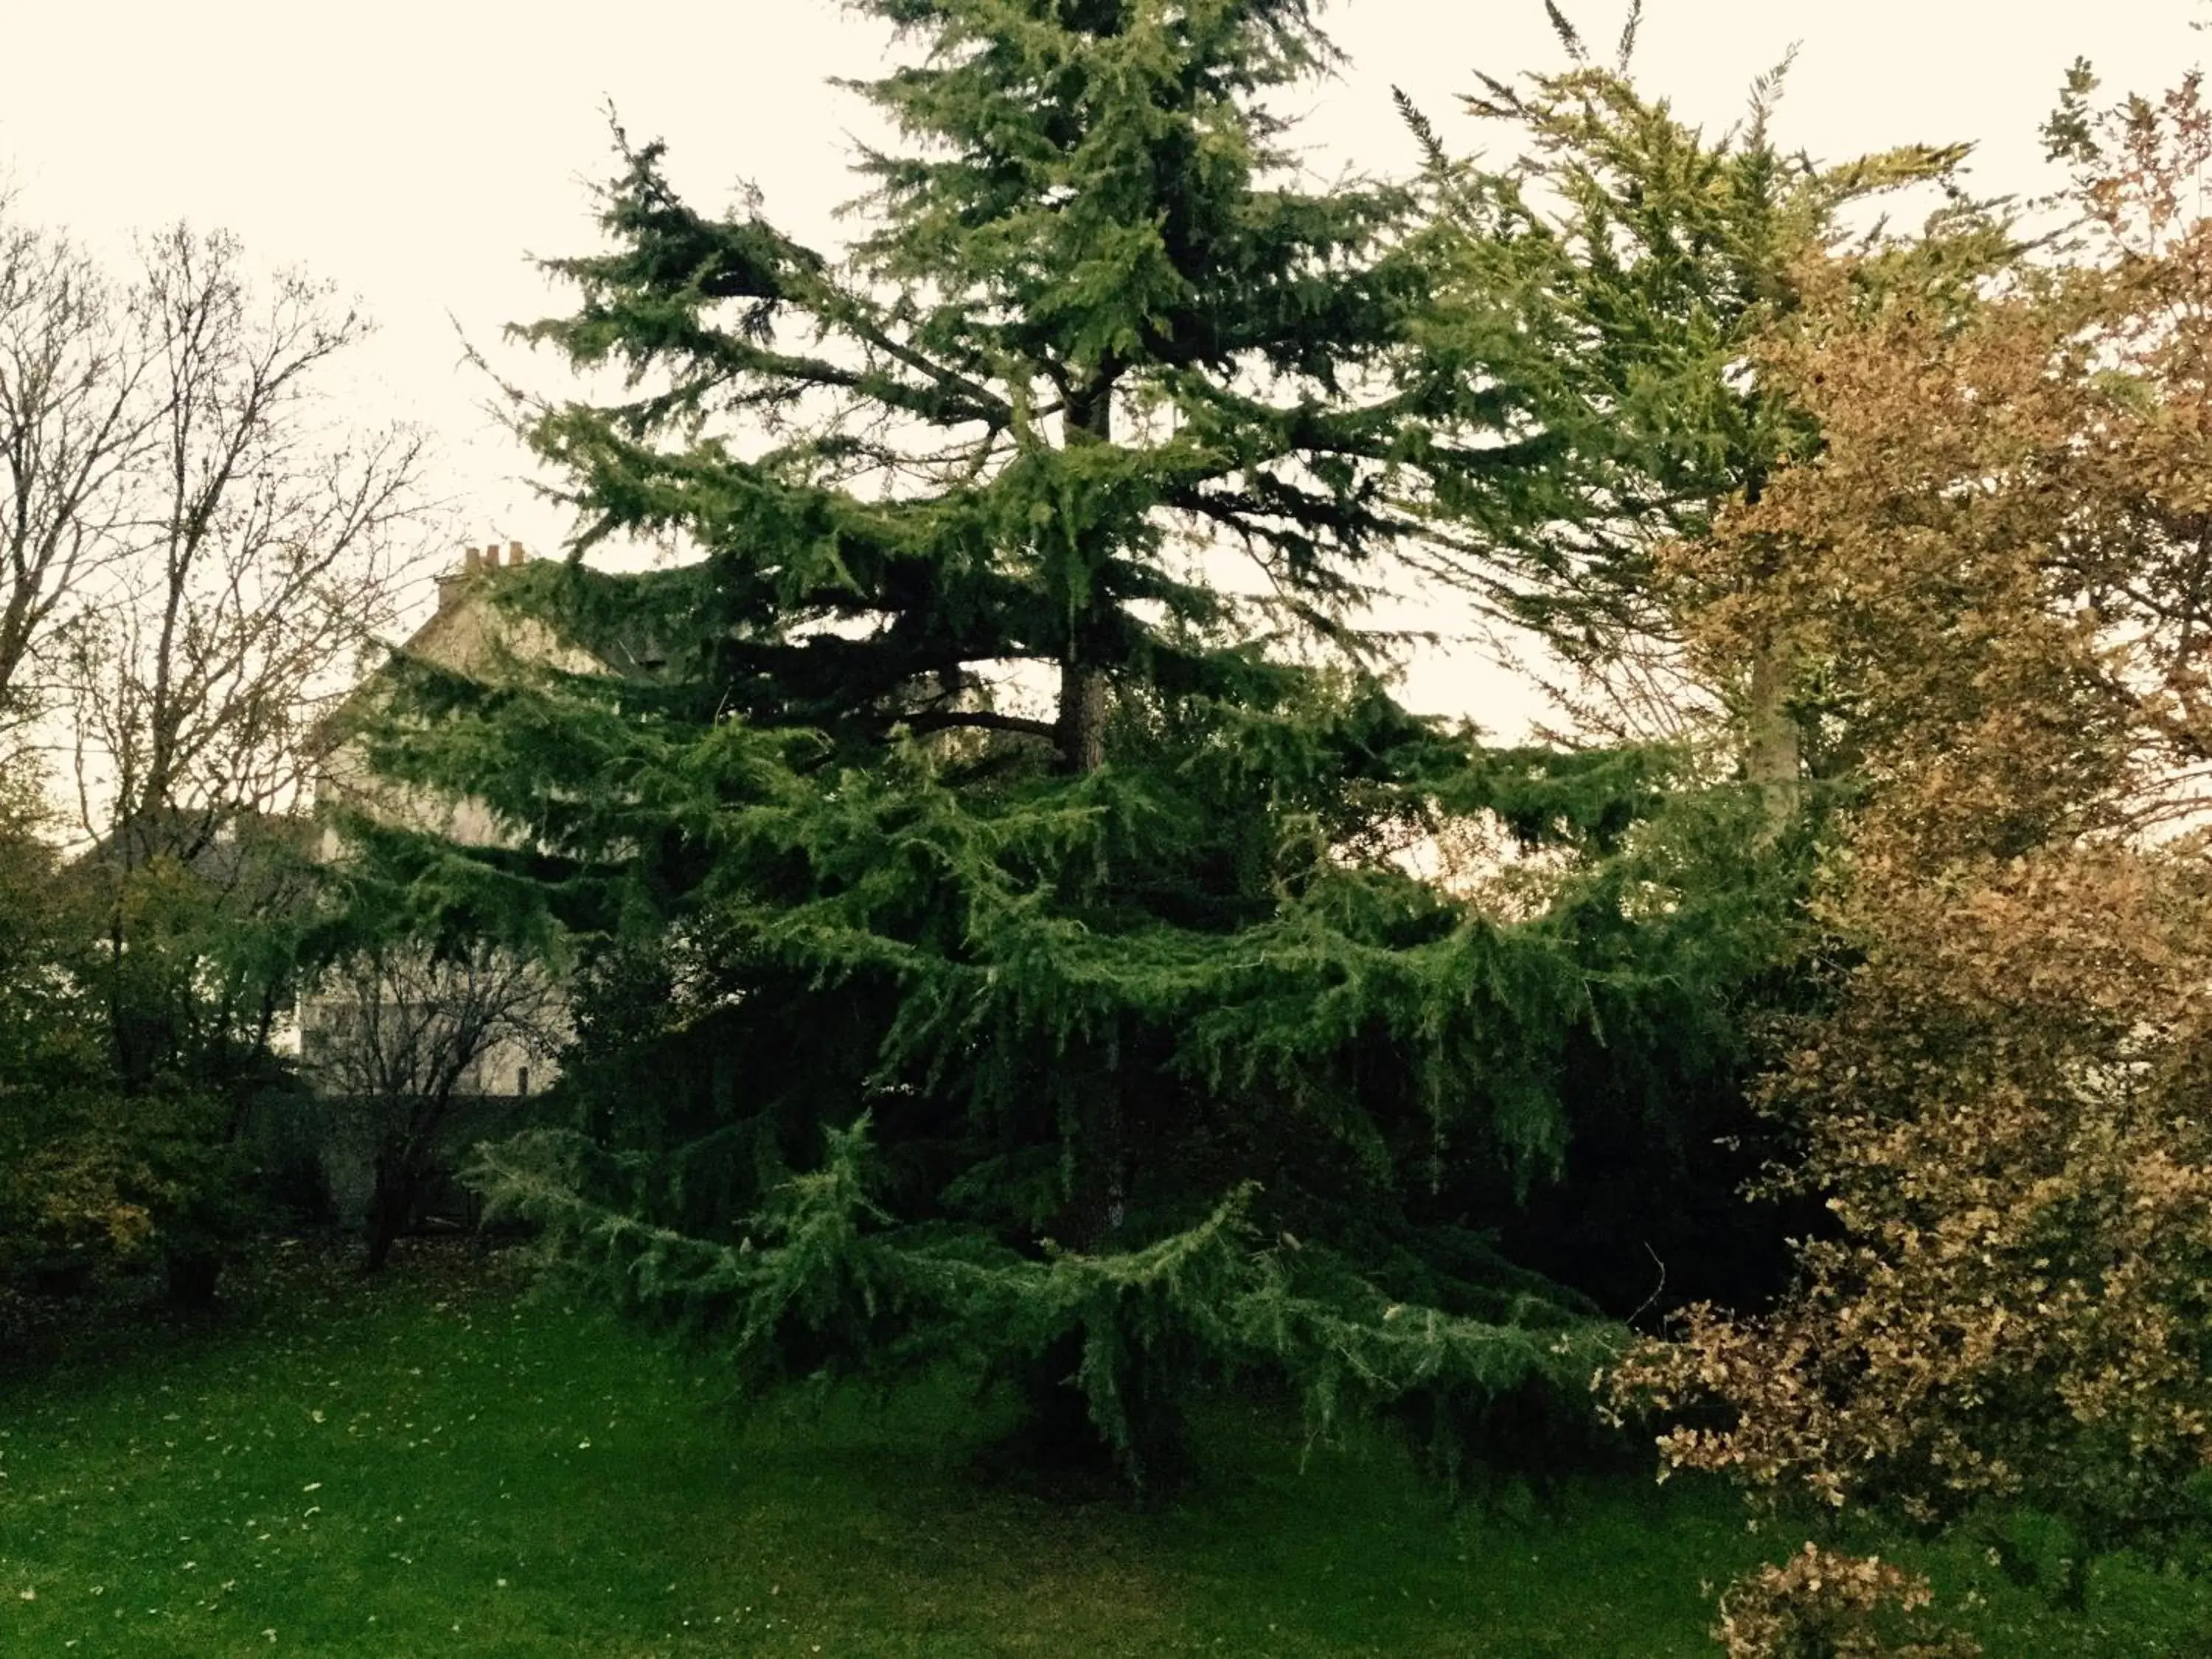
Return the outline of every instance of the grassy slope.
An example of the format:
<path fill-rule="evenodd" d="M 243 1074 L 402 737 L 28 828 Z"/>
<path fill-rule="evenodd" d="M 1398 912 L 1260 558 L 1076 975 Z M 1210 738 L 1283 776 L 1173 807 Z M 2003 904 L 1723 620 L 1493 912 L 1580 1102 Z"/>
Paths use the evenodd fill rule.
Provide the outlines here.
<path fill-rule="evenodd" d="M 1577 1489 L 1548 1517 L 1510 1501 L 1452 1515 L 1380 1438 L 1297 1457 L 1264 1422 L 1231 1411 L 1210 1424 L 1215 1477 L 1165 1514 L 981 1486 L 963 1470 L 979 1426 L 957 1401 L 920 1391 L 886 1407 L 854 1399 L 736 1417 L 714 1406 L 708 1370 L 558 1305 L 416 1272 L 375 1295 L 305 1274 L 255 1323 L 182 1343 L 153 1340 L 94 1370 L 0 1385 L 0 1654 L 195 1656 L 290 1650 L 327 1656 L 1059 1655 L 1486 1656 L 1499 1659 L 1711 1654 L 1702 1577 L 1723 1577 L 1757 1553 L 1723 1495 L 1632 1485 Z M 2204 1651 L 2069 1630 L 1992 1642 L 1991 1653 Z M 1998 1596 L 1990 1634 L 2039 1615 L 2039 1603 Z M 2112 1587 L 2144 1599 L 2142 1576 Z"/>

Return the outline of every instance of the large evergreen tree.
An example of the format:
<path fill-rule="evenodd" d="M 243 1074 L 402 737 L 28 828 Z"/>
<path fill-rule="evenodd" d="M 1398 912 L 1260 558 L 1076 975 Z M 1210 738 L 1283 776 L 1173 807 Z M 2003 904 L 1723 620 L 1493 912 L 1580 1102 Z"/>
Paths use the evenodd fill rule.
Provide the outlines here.
<path fill-rule="evenodd" d="M 1409 529 L 1395 505 L 1413 473 L 1507 514 L 1540 456 L 1504 433 L 1505 392 L 1402 349 L 1427 277 L 1408 248 L 1416 202 L 1389 187 L 1303 188 L 1265 100 L 1328 62 L 1305 0 L 869 0 L 917 49 L 908 65 L 860 87 L 908 144 L 866 159 L 872 230 L 841 264 L 791 240 L 749 203 L 718 219 L 677 198 L 655 147 L 630 148 L 603 204 L 609 252 L 558 263 L 581 307 L 530 331 L 583 367 L 628 372 L 626 400 L 541 410 L 532 438 L 573 480 L 584 549 L 625 535 L 677 540 L 696 556 L 646 576 L 526 568 L 501 586 L 608 665 L 608 672 L 476 686 L 418 669 L 416 697 L 379 743 L 395 775 L 486 799 L 527 846 L 510 854 L 386 847 L 486 915 L 539 902 L 586 940 L 571 1077 L 581 1130 L 495 1152 L 491 1183 L 636 1302 L 724 1329 L 751 1362 L 802 1371 L 963 1361 L 1031 1389 L 1041 1429 L 1097 1437 L 1140 1480 L 1172 1470 L 1193 1380 L 1240 1367 L 1286 1376 L 1322 1416 L 1347 1397 L 1407 1401 L 1451 1439 L 1501 1395 L 1585 1384 L 1611 1328 L 1595 1305 L 1504 1261 L 1492 1231 L 1557 1164 L 1583 1091 L 1662 1098 L 1702 1045 L 1726 1046 L 1720 991 L 1757 951 L 1753 928 L 1718 926 L 1707 900 L 1748 830 L 1722 807 L 1687 825 L 1650 754 L 1494 751 L 1394 702 L 1357 608 Z M 1498 854 L 1449 883 L 1418 875 L 1421 849 L 1491 833 Z"/>
<path fill-rule="evenodd" d="M 1682 616 L 1711 597 L 1686 585 L 1659 555 L 1668 544 L 1699 536 L 1729 501 L 1758 501 L 1778 470 L 1819 452 L 1820 432 L 1804 400 L 1763 370 L 1757 343 L 1792 327 L 1804 308 L 1804 282 L 1833 254 L 1853 253 L 1867 291 L 1913 290 L 1929 308 L 1954 311 L 2010 255 L 2015 239 L 2002 204 L 1978 201 L 1966 189 L 1967 145 L 1910 144 L 1827 163 L 1786 147 L 1774 123 L 1789 61 L 1757 79 L 1742 118 L 1720 132 L 1706 132 L 1631 76 L 1638 7 L 1613 64 L 1604 65 L 1554 7 L 1567 67 L 1505 80 L 1486 76 L 1468 112 L 1500 131 L 1503 163 L 1454 159 L 1419 111 L 1401 103 L 1428 157 L 1435 207 L 1424 232 L 1433 302 L 1419 331 L 1427 358 L 1510 391 L 1510 427 L 1530 447 L 1548 512 L 1500 513 L 1480 478 L 1470 494 L 1447 474 L 1437 498 L 1440 523 L 1425 561 L 1628 701 L 1609 724 L 1675 726 L 1716 702 L 1729 718 L 1744 769 L 1765 786 L 1778 821 L 1795 809 L 1801 773 L 1836 769 L 1838 757 L 1824 750 L 1821 670 L 1779 640 L 1747 642 L 1742 659 L 1685 672 Z M 1892 217 L 1917 204 L 1926 215 L 1909 228 Z"/>

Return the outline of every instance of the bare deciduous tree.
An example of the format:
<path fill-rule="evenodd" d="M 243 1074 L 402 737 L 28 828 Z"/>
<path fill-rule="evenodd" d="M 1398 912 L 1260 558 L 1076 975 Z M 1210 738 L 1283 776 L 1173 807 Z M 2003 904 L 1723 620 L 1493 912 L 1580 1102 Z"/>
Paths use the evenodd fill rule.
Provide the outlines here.
<path fill-rule="evenodd" d="M 424 440 L 404 424 L 365 425 L 339 402 L 349 360 L 369 325 L 325 283 L 252 271 L 236 238 L 177 226 L 143 242 L 135 270 L 112 276 L 68 237 L 22 224 L 0 190 L 0 762 L 8 781 L 40 775 L 42 746 L 73 749 L 79 830 L 93 849 L 78 865 L 72 969 L 110 1051 L 101 1083 L 142 1133 L 165 1101 L 189 1105 L 191 1156 L 156 1224 L 180 1294 L 211 1294 L 223 1240 L 224 1156 L 255 1093 L 276 1084 L 270 1032 L 290 1009 L 297 969 L 293 942 L 312 884 L 307 821 L 289 816 L 306 794 L 313 726 L 396 617 L 405 585 L 435 539 L 422 496 Z"/>
<path fill-rule="evenodd" d="M 441 948 L 404 939 L 375 945 L 345 957 L 326 970 L 308 1007 L 306 1066 L 323 1094 L 363 1115 L 375 1171 L 367 1219 L 367 1266 L 381 1267 L 393 1243 L 414 1220 L 438 1170 L 441 1143 L 460 1099 L 506 1090 L 487 1088 L 486 1070 L 495 1063 L 524 1066 L 550 1063 L 565 1033 L 565 1005 L 542 966 L 502 946 L 479 941 Z"/>
<path fill-rule="evenodd" d="M 422 514 L 423 438 L 402 425 L 365 430 L 325 413 L 323 381 L 334 360 L 368 334 L 366 319 L 337 304 L 330 288 L 292 274 L 256 292 L 234 238 L 177 227 L 149 244 L 137 314 L 147 362 L 140 392 L 156 411 L 137 489 L 143 545 L 109 572 L 98 603 L 76 629 L 68 662 L 87 831 L 120 842 L 129 862 L 164 852 L 189 860 L 241 816 L 289 806 L 303 785 L 303 738 L 323 706 L 344 689 L 353 656 L 392 620 Z"/>
<path fill-rule="evenodd" d="M 129 296 L 118 292 L 85 252 L 61 236 L 15 222 L 7 197 L 0 194 L 0 726 L 14 737 L 44 709 L 43 687 L 33 683 L 52 638 L 93 582 L 137 545 L 134 487 L 153 437 L 158 403 L 143 394 L 148 363 L 144 339 L 134 325 Z"/>

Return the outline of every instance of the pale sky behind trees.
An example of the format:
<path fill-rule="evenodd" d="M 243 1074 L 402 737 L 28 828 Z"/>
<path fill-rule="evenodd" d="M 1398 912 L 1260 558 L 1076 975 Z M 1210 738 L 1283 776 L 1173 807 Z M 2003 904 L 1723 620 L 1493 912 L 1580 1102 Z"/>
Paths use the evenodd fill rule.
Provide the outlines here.
<path fill-rule="evenodd" d="M 133 232 L 179 219 L 238 232 L 257 266 L 301 265 L 357 300 L 380 325 L 348 392 L 367 417 L 401 415 L 429 427 L 441 445 L 439 487 L 454 503 L 456 542 L 516 539 L 553 552 L 567 527 L 563 514 L 531 495 L 522 450 L 485 412 L 489 386 L 462 361 L 462 335 L 531 385 L 557 390 L 563 371 L 503 346 L 499 329 L 564 305 L 526 260 L 592 246 L 587 183 L 611 171 L 604 110 L 611 102 L 634 137 L 669 140 L 672 177 L 701 207 L 720 207 L 739 179 L 758 185 L 770 217 L 820 246 L 839 240 L 834 207 L 854 193 L 845 167 L 854 135 L 878 136 L 866 108 L 825 78 L 875 74 L 889 55 L 883 29 L 823 0 L 659 0 L 641 6 L 504 0 L 386 0 L 374 7 L 316 7 L 271 0 L 112 0 L 77 6 L 21 1 L 7 22 L 9 91 L 0 103 L 0 177 L 13 180 L 23 218 L 66 228 L 120 263 Z M 2190 25 L 2212 10 L 2193 0 L 2117 0 L 2095 7 L 1987 0 L 1867 0 L 1811 5 L 1741 0 L 1650 0 L 1635 64 L 1640 83 L 1711 129 L 1736 118 L 1752 79 L 1800 46 L 1778 125 L 1784 140 L 1828 159 L 1908 141 L 1978 141 L 1975 179 L 1986 192 L 2034 193 L 2055 185 L 2035 134 L 2069 61 L 2088 56 L 2112 90 L 2160 91 L 2212 48 Z M 1484 142 L 1457 105 L 1480 69 L 1498 76 L 1562 61 L 1539 0 L 1340 0 L 1323 17 L 1350 62 L 1340 77 L 1299 97 L 1314 172 L 1402 172 L 1416 160 L 1389 95 L 1403 86 L 1460 151 Z M 1448 650 L 1415 665 L 1409 700 L 1513 730 L 1523 711 L 1500 704 L 1500 677 Z M 1627 0 L 1566 0 L 1565 9 L 1599 53 L 1609 55 Z"/>

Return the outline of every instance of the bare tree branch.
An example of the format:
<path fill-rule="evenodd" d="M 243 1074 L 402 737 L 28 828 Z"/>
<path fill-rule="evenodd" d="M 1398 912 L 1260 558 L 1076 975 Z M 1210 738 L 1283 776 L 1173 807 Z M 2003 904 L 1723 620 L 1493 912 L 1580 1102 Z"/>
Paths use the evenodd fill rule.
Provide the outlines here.
<path fill-rule="evenodd" d="M 135 547 L 131 487 L 153 435 L 156 408 L 142 392 L 149 371 L 143 341 L 131 326 L 127 299 L 115 292 L 88 256 L 61 237 L 12 222 L 8 200 L 0 196 L 0 725 L 21 726 L 42 713 L 47 688 L 36 683 L 46 653 L 100 573 Z"/>
<path fill-rule="evenodd" d="M 544 967 L 506 948 L 482 942 L 442 950 L 410 939 L 372 945 L 327 969 L 303 1012 L 303 1067 L 323 1095 L 365 1116 L 376 1169 L 368 1219 L 369 1267 L 380 1267 L 394 1239 L 410 1223 L 436 1168 L 443 1137 L 461 1097 L 508 1092 L 487 1086 L 481 1072 L 496 1057 L 526 1065 L 552 1060 L 567 1033 L 565 1003 Z"/>
<path fill-rule="evenodd" d="M 305 783 L 305 738 L 323 704 L 343 690 L 353 658 L 391 626 L 422 528 L 424 439 L 406 427 L 349 432 L 325 416 L 320 390 L 334 361 L 367 336 L 368 324 L 320 284 L 289 274 L 256 290 L 234 238 L 177 226 L 149 242 L 132 310 L 149 437 L 131 508 L 140 539 L 107 570 L 96 607 L 83 615 L 66 655 L 67 688 L 80 744 L 95 756 L 106 787 L 88 796 L 87 831 L 135 862 L 160 851 L 189 860 L 242 815 L 289 808 Z"/>

